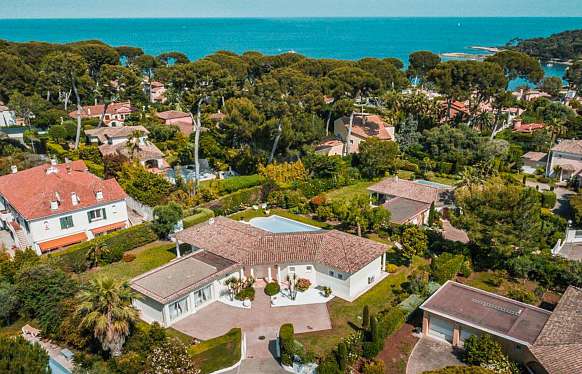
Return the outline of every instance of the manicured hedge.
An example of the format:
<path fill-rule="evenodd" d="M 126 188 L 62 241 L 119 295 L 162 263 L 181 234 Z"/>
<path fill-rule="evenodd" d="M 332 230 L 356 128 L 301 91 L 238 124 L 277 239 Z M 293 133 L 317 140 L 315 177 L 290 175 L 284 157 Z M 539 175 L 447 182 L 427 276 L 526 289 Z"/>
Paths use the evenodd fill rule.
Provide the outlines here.
<path fill-rule="evenodd" d="M 213 210 L 216 215 L 228 215 L 239 211 L 247 207 L 261 203 L 262 191 L 261 185 L 253 188 L 244 189 L 228 195 L 207 204 L 206 207 Z"/>
<path fill-rule="evenodd" d="M 442 284 L 456 276 L 461 270 L 465 261 L 465 256 L 460 254 L 454 254 L 447 252 L 445 252 L 440 255 L 432 260 L 431 267 L 431 278 L 437 282 Z"/>
<path fill-rule="evenodd" d="M 544 208 L 551 209 L 555 206 L 557 198 L 556 197 L 556 193 L 552 191 L 543 191 L 545 192 L 541 192 L 541 199 L 542 207 Z"/>
<path fill-rule="evenodd" d="M 260 176 L 257 174 L 252 175 L 244 176 L 237 176 L 224 179 L 219 182 L 219 192 L 222 194 L 227 194 L 235 192 L 240 190 L 257 186 L 261 184 Z"/>
<path fill-rule="evenodd" d="M 280 328 L 279 335 L 281 358 L 281 365 L 292 366 L 295 352 L 294 328 L 293 325 L 288 323 L 289 324 L 283 324 Z"/>
<path fill-rule="evenodd" d="M 241 347 L 242 333 L 240 328 L 232 328 L 229 332 L 222 336 L 204 341 L 189 348 L 189 352 L 198 365 L 202 374 L 211 373 L 218 370 L 230 367 L 237 363 L 241 357 Z"/>
<path fill-rule="evenodd" d="M 74 245 L 63 250 L 49 255 L 52 258 L 65 270 L 79 273 L 87 270 L 90 265 L 89 254 L 97 248 L 101 249 L 97 259 L 98 264 L 106 264 L 116 262 L 121 260 L 124 252 L 152 242 L 157 240 L 157 236 L 150 224 L 140 224 L 132 227 L 95 238 L 95 239 Z"/>
<path fill-rule="evenodd" d="M 183 222 L 184 228 L 187 228 L 206 221 L 214 216 L 214 212 L 212 210 L 205 208 L 196 208 L 197 212 L 195 214 L 188 216 L 183 219 Z"/>

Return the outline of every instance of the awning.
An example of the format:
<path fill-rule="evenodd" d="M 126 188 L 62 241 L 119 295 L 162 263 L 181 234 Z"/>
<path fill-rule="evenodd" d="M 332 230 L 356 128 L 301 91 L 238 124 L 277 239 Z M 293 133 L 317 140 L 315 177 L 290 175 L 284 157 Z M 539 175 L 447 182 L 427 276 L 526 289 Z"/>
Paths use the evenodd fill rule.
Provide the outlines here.
<path fill-rule="evenodd" d="M 92 229 L 91 230 L 94 235 L 114 230 L 121 229 L 126 227 L 126 223 L 127 222 L 124 221 L 120 222 L 107 225 Z"/>
<path fill-rule="evenodd" d="M 39 247 L 43 253 L 59 248 L 78 243 L 87 240 L 88 238 L 85 232 L 72 235 L 39 243 Z"/>

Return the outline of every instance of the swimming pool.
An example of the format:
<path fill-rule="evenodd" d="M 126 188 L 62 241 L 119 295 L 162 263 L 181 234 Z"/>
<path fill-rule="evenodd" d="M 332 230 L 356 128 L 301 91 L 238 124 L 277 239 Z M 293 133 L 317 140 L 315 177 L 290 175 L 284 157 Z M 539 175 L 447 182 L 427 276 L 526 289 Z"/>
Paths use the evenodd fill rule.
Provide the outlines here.
<path fill-rule="evenodd" d="M 450 189 L 451 187 L 451 186 L 439 183 L 426 180 L 415 180 L 414 182 L 418 184 L 426 185 L 432 187 L 439 189 Z"/>
<path fill-rule="evenodd" d="M 267 217 L 260 217 L 254 218 L 249 221 L 250 224 L 255 227 L 273 233 L 281 233 L 304 232 L 309 232 L 318 231 L 323 230 L 317 227 L 299 222 L 294 220 L 279 216 L 275 215 Z"/>
<path fill-rule="evenodd" d="M 65 368 L 58 362 L 51 357 L 49 359 L 49 365 L 52 374 L 70 374 L 71 372 Z"/>

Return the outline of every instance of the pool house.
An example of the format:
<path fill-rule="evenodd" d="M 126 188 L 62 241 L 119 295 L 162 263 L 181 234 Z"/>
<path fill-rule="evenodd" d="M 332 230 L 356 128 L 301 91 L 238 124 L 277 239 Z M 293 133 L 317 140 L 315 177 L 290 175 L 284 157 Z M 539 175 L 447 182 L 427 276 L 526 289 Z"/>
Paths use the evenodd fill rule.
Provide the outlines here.
<path fill-rule="evenodd" d="M 269 282 L 277 281 L 283 289 L 288 287 L 288 275 L 310 280 L 311 288 L 330 287 L 333 295 L 351 302 L 376 284 L 388 274 L 384 273 L 386 245 L 335 230 L 324 230 L 279 216 L 262 218 L 255 218 L 248 222 L 237 221 L 224 217 L 215 218 L 177 233 L 176 238 L 178 253 L 190 252 L 161 267 L 134 278 L 130 283 L 132 289 L 141 294 L 141 298 L 134 300 L 134 305 L 141 313 L 141 318 L 148 322 L 157 322 L 164 326 L 168 326 L 216 301 L 232 304 L 230 293 L 225 283 L 230 278 L 246 279 L 251 277 L 257 281 L 255 287 L 260 287 Z"/>

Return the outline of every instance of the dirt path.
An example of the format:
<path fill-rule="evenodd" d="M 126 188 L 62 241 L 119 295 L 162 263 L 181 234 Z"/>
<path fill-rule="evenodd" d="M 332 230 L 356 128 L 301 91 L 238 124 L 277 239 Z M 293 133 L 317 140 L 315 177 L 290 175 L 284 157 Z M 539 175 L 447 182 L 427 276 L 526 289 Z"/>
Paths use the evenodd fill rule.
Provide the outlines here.
<path fill-rule="evenodd" d="M 408 359 L 411 352 L 416 343 L 419 339 L 412 335 L 415 326 L 410 323 L 406 323 L 401 328 L 388 338 L 385 340 L 383 352 L 382 350 L 377 357 L 385 362 L 385 373 L 396 374 L 405 374 Z"/>

